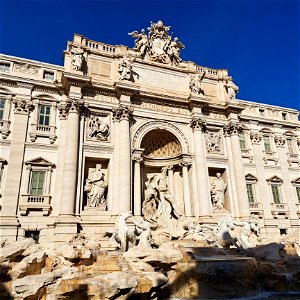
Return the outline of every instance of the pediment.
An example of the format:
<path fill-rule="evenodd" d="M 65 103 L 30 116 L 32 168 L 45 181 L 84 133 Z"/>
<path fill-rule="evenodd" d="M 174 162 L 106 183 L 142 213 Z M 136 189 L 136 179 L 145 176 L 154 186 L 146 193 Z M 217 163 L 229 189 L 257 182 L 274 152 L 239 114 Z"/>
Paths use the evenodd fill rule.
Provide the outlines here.
<path fill-rule="evenodd" d="M 49 161 L 42 157 L 38 157 L 36 158 L 25 162 L 26 165 L 32 165 L 49 166 L 53 166 L 51 167 L 56 166 L 53 163 Z"/>
<path fill-rule="evenodd" d="M 296 178 L 296 179 L 292 181 L 292 183 L 299 184 L 300 184 L 300 177 Z"/>
<path fill-rule="evenodd" d="M 245 176 L 246 181 L 247 180 L 250 180 L 257 181 L 257 177 L 256 177 L 253 175 L 249 173 Z"/>
<path fill-rule="evenodd" d="M 277 175 L 273 176 L 266 180 L 269 182 L 283 182 L 283 180 L 277 176 L 275 176 Z"/>

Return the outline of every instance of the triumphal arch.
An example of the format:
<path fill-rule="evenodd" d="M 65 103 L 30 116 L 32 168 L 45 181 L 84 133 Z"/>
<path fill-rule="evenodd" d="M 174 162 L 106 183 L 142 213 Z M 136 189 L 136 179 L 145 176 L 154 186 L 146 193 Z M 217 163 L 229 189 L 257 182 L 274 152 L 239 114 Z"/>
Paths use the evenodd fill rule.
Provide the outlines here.
<path fill-rule="evenodd" d="M 182 235 L 182 225 L 189 221 L 208 226 L 218 223 L 220 217 L 229 216 L 238 221 L 257 220 L 261 227 L 262 238 L 266 239 L 299 230 L 300 202 L 299 153 L 300 137 L 298 111 L 237 99 L 238 88 L 226 69 L 214 69 L 181 59 L 180 53 L 185 48 L 179 38 L 170 36 L 170 27 L 159 21 L 146 28 L 131 32 L 133 47 L 109 45 L 75 34 L 63 53 L 64 65 L 60 66 L 4 55 L 0 56 L 1 85 L 0 90 L 1 147 L 0 160 L 1 191 L 0 234 L 3 238 L 12 239 L 33 236 L 42 240 L 65 241 L 77 232 L 99 238 L 105 244 L 105 234 L 112 229 L 118 215 L 131 211 L 134 216 L 141 216 L 168 237 L 176 239 Z"/>

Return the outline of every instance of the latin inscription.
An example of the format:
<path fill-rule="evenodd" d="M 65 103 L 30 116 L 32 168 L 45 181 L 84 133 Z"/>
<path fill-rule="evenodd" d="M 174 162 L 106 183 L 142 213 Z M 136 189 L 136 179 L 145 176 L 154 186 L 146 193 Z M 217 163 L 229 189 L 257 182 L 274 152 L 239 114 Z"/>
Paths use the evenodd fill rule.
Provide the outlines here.
<path fill-rule="evenodd" d="M 180 91 L 185 92 L 189 91 L 188 82 L 187 76 L 181 75 L 171 74 L 166 72 L 147 69 L 139 67 L 133 67 L 134 74 L 134 78 L 136 83 L 150 86 L 162 88 L 176 91 Z"/>
<path fill-rule="evenodd" d="M 143 102 L 140 106 L 140 108 L 152 110 L 158 111 L 167 112 L 175 114 L 179 114 L 188 115 L 189 113 L 189 111 L 188 110 L 183 108 L 179 108 L 167 106 L 159 105 L 159 104 Z"/>

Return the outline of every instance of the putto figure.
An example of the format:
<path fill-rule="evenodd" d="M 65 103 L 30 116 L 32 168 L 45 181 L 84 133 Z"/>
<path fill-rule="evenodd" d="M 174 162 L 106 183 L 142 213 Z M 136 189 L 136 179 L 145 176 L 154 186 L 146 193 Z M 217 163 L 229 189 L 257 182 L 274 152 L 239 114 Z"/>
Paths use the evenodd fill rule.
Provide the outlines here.
<path fill-rule="evenodd" d="M 141 58 L 145 57 L 150 60 L 166 64 L 171 64 L 177 66 L 179 66 L 182 61 L 180 57 L 180 49 L 184 49 L 184 45 L 179 41 L 177 37 L 172 40 L 172 35 L 169 34 L 170 26 L 165 26 L 162 21 L 158 21 L 157 23 L 151 22 L 151 24 L 148 28 L 148 36 L 143 28 L 139 34 L 138 31 L 134 31 L 128 34 L 135 38 L 134 44 L 135 42 L 134 50 L 139 52 Z"/>
<path fill-rule="evenodd" d="M 104 174 L 101 169 L 102 168 L 102 164 L 97 164 L 95 170 L 91 173 L 89 178 L 86 179 L 86 181 L 84 189 L 87 193 L 87 207 L 97 207 L 101 209 L 102 210 L 106 210 L 106 205 L 105 192 L 107 187 L 107 183 L 104 180 Z"/>

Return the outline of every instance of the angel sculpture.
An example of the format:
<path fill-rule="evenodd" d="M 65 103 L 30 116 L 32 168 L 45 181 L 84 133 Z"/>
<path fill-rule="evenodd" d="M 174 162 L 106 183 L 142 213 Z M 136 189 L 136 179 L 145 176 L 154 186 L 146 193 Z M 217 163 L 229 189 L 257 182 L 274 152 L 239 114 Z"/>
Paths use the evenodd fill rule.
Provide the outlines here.
<path fill-rule="evenodd" d="M 183 60 L 179 57 L 180 51 L 180 49 L 184 49 L 185 47 L 178 39 L 176 36 L 173 41 L 168 45 L 168 53 L 170 57 L 172 64 L 177 65 Z"/>
<path fill-rule="evenodd" d="M 143 28 L 139 34 L 137 30 L 127 34 L 135 38 L 134 44 L 135 44 L 134 50 L 136 50 L 140 52 L 142 56 L 144 56 L 146 52 L 148 45 L 148 39 L 144 29 Z"/>

